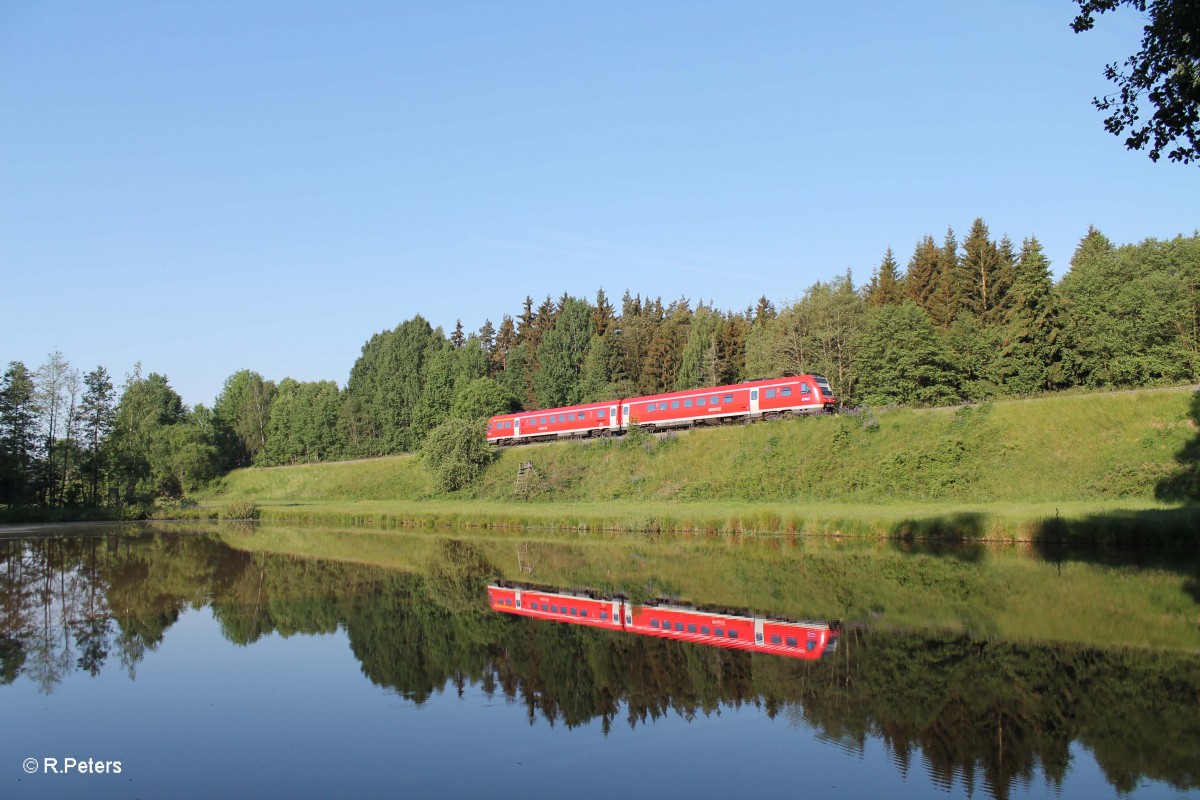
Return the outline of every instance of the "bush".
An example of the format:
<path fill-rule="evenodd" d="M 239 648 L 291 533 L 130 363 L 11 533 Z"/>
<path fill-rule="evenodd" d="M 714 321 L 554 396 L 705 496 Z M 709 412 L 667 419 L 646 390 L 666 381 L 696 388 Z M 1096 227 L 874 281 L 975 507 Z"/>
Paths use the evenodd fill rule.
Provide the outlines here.
<path fill-rule="evenodd" d="M 259 516 L 259 509 L 253 502 L 244 500 L 238 500 L 230 503 L 221 510 L 219 516 L 221 520 L 244 520 L 257 519 Z"/>
<path fill-rule="evenodd" d="M 421 447 L 421 458 L 433 473 L 442 489 L 456 492 L 477 480 L 497 453 L 486 443 L 484 422 L 451 418 L 432 430 L 425 439 Z"/>

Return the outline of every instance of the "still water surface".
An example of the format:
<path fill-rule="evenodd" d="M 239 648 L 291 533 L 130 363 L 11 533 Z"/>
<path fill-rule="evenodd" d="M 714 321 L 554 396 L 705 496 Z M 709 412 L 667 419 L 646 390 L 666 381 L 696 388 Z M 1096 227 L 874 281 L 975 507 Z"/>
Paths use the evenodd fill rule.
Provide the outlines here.
<path fill-rule="evenodd" d="M 376 534 L 315 529 L 216 529 L 161 531 L 127 529 L 51 530 L 0 540 L 0 797 L 732 797 L 1200 797 L 1200 609 L 1195 562 L 1090 554 L 945 550 L 913 553 L 889 546 L 798 541 L 542 541 L 422 532 Z M 841 618 L 841 639 L 832 655 L 813 662 L 518 617 L 489 610 L 485 586 L 495 577 L 617 589 L 756 615 Z M 120 774 L 47 774 L 47 759 L 68 760 L 120 763 Z"/>

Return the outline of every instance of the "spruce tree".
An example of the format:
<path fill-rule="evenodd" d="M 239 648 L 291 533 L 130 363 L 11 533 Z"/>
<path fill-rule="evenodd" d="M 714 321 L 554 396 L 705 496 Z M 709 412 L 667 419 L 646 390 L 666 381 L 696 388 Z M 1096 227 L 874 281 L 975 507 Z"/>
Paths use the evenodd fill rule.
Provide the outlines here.
<path fill-rule="evenodd" d="M 971 284 L 969 276 L 965 275 L 958 253 L 958 245 L 952 228 L 948 228 L 938 255 L 936 284 L 927 308 L 929 315 L 936 326 L 943 330 L 947 329 L 961 310 L 966 306 L 967 299 L 971 292 Z"/>
<path fill-rule="evenodd" d="M 1063 321 L 1053 294 L 1053 283 L 1049 263 L 1036 236 L 1024 240 L 1014 268 L 1013 282 L 1009 292 L 1009 305 L 1005 320 L 1004 343 L 997 372 L 1009 392 L 1025 394 L 1056 388 L 1064 382 L 1062 335 Z"/>
<path fill-rule="evenodd" d="M 889 246 L 886 251 L 884 257 L 867 288 L 867 302 L 872 305 L 892 305 L 900 303 L 903 298 L 903 288 L 892 248 Z"/>
<path fill-rule="evenodd" d="M 933 237 L 927 235 L 918 242 L 908 265 L 903 293 L 928 312 L 931 306 L 933 294 L 936 290 L 938 281 L 938 266 L 940 251 Z"/>

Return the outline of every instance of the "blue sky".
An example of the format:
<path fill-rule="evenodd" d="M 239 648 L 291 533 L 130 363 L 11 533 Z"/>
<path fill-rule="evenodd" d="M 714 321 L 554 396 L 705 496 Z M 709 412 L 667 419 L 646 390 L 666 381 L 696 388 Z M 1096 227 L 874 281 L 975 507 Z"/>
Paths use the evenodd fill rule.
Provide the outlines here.
<path fill-rule="evenodd" d="M 0 360 L 38 365 L 56 348 L 84 372 L 102 363 L 119 380 L 135 363 L 166 375 L 188 403 L 211 403 L 230 373 L 249 367 L 269 378 L 344 381 L 365 340 L 418 313 L 449 330 L 460 317 L 468 330 L 520 311 L 522 298 L 624 292 L 708 300 L 722 308 L 743 309 L 764 293 L 779 303 L 849 268 L 864 282 L 889 245 L 905 264 L 918 238 L 985 219 L 994 237 L 1039 237 L 1060 276 L 1089 224 L 1119 243 L 1192 233 L 1200 223 L 1199 170 L 1127 152 L 1089 102 L 1108 89 L 1102 67 L 1135 51 L 1141 34 L 1138 14 L 1106 15 L 1091 34 L 1070 32 L 1075 3 L 1022 0 L 989 3 L 615 2 L 79 3 L 7 0 L 0 7 Z"/>

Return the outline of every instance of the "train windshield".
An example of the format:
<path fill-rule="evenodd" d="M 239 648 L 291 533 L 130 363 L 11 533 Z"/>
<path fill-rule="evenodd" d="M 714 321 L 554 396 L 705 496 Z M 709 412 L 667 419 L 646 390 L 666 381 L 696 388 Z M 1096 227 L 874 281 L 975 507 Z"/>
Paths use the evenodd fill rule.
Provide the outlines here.
<path fill-rule="evenodd" d="M 832 396 L 833 394 L 830 385 L 825 377 L 818 375 L 812 375 L 815 381 L 823 393 Z"/>

